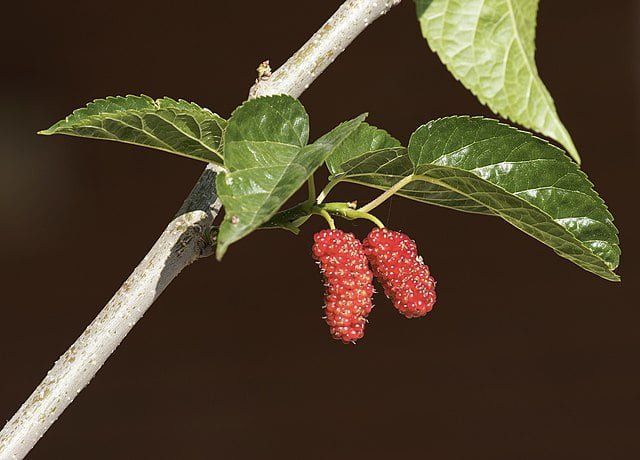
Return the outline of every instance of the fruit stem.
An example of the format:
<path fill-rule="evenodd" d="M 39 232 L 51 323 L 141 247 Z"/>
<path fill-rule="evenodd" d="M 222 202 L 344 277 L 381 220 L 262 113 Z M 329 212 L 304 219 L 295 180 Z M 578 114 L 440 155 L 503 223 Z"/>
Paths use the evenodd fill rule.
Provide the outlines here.
<path fill-rule="evenodd" d="M 358 211 L 365 212 L 371 211 L 392 196 L 406 185 L 413 181 L 416 178 L 412 175 L 410 175 L 405 177 L 399 181 L 390 188 L 373 200 L 365 205 L 358 209 Z"/>
<path fill-rule="evenodd" d="M 327 222 L 330 228 L 330 229 L 334 230 L 336 228 L 334 220 L 331 216 L 326 210 L 322 208 L 315 207 L 311 210 L 313 214 L 322 216 Z"/>
<path fill-rule="evenodd" d="M 380 228 L 384 228 L 384 224 L 375 216 L 367 212 L 356 209 L 356 202 L 336 202 L 334 203 L 329 203 L 316 207 L 327 212 L 350 220 L 359 219 L 365 219 L 370 221 Z"/>
<path fill-rule="evenodd" d="M 377 217 L 369 213 L 356 210 L 348 210 L 346 217 L 352 219 L 357 219 L 359 218 L 368 220 L 372 222 L 379 228 L 384 228 L 385 226 Z"/>

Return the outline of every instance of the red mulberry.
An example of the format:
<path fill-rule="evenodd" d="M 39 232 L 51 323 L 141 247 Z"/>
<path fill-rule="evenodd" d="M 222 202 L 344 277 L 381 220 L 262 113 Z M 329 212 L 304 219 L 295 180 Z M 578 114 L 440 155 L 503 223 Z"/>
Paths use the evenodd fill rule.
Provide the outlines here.
<path fill-rule="evenodd" d="M 431 311 L 436 300 L 435 281 L 431 275 L 429 269 L 418 254 L 417 247 L 414 241 L 405 234 L 385 228 L 381 229 L 377 228 L 371 231 L 364 241 L 364 250 L 376 277 L 381 284 L 387 297 L 391 299 L 396 309 L 408 318 L 420 317 Z"/>
<path fill-rule="evenodd" d="M 312 250 L 313 257 L 319 262 L 326 282 L 325 303 L 326 321 L 329 326 L 332 337 L 346 343 L 353 342 L 363 337 L 366 319 L 372 308 L 373 281 L 373 274 L 369 268 L 367 259 L 361 242 L 352 234 L 337 230 L 322 230 L 314 235 L 314 244 Z"/>

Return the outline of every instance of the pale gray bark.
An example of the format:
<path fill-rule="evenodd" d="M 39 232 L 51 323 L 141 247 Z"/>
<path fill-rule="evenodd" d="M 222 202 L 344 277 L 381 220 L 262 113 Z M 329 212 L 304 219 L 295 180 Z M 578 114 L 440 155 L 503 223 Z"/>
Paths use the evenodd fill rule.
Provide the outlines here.
<path fill-rule="evenodd" d="M 392 7 L 399 4 L 401 0 L 347 0 L 331 17 L 288 61 L 267 78 L 259 78 L 255 85 L 250 90 L 250 97 L 264 96 L 275 94 L 288 94 L 294 97 L 300 96 L 309 86 L 362 31 L 371 23 L 384 14 Z"/>
<path fill-rule="evenodd" d="M 88 383 L 154 301 L 177 275 L 191 263 L 214 252 L 210 234 L 214 220 L 222 206 L 215 192 L 216 167 L 210 164 L 201 176 L 180 210 L 142 261 L 95 319 L 68 350 L 56 362 L 45 378 L 0 433 L 0 460 L 23 459 L 75 397 Z M 401 1 L 347 0 L 311 39 L 280 68 L 272 74 L 265 66 L 250 93 L 250 97 L 284 93 L 298 97 L 315 79 L 355 38 L 365 27 Z"/>
<path fill-rule="evenodd" d="M 0 433 L 0 460 L 23 459 L 31 449 L 75 397 L 88 383 L 154 301 L 176 276 L 187 266 L 201 257 L 212 253 L 212 244 L 208 232 L 221 206 L 215 191 L 215 169 L 211 165 L 204 172 L 177 215 L 169 224 L 148 253 L 104 308 L 69 349 L 56 362 L 45 378 Z"/>

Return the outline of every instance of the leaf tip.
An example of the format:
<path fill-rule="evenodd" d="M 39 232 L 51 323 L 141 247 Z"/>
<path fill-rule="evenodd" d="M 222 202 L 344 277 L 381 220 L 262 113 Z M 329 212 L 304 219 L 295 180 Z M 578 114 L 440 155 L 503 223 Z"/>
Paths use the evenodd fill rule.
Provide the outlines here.
<path fill-rule="evenodd" d="M 216 246 L 216 251 L 215 256 L 217 261 L 220 262 L 223 258 L 226 253 L 228 248 L 228 244 L 226 243 L 219 242 Z"/>
<path fill-rule="evenodd" d="M 608 273 L 608 276 L 606 277 L 602 277 L 609 281 L 619 283 L 622 281 L 620 275 L 619 275 L 612 270 Z"/>
<path fill-rule="evenodd" d="M 573 160 L 580 166 L 582 163 L 581 158 L 576 148 L 573 144 L 567 146 L 567 151 Z"/>

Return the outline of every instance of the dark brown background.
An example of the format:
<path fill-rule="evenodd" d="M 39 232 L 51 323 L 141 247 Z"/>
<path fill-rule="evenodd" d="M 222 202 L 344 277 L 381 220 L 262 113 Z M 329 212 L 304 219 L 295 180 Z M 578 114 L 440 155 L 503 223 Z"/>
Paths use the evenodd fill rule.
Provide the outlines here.
<path fill-rule="evenodd" d="M 420 458 L 457 459 L 627 459 L 639 456 L 640 400 L 638 277 L 638 41 L 639 7 L 634 1 L 542 1 L 538 32 L 538 64 L 584 159 L 584 167 L 618 219 L 624 253 L 621 284 L 607 282 L 578 268 L 500 220 L 459 213 L 397 199 L 379 211 L 391 226 L 414 235 L 439 281 L 438 306 L 427 319 L 406 321 L 380 295 L 365 340 L 353 347 L 331 342 L 321 316 L 321 281 L 309 254 L 311 235 L 322 223 L 315 219 L 298 238 L 283 232 L 259 232 L 234 246 L 221 265 L 209 258 L 194 265 L 174 282 L 86 389 L 32 452 L 31 459 L 305 458 L 310 459 Z M 200 163 L 137 147 L 63 137 L 45 138 L 34 134 L 93 98 L 111 94 L 142 93 L 195 100 L 225 116 L 245 98 L 258 62 L 267 57 L 277 67 L 334 11 L 340 1 L 116 1 L 107 2 L 18 2 L 3 13 L 0 124 L 0 231 L 3 293 L 0 326 L 0 418 L 8 420 L 57 358 L 83 330 L 152 244 L 201 171 Z M 484 108 L 446 72 L 420 36 L 409 0 L 366 31 L 302 97 L 312 119 L 312 138 L 361 111 L 404 141 L 420 123 L 449 114 L 489 114 Z M 372 197 L 369 191 L 346 187 L 335 190 L 345 199 Z M 369 225 L 344 225 L 363 236 Z"/>

